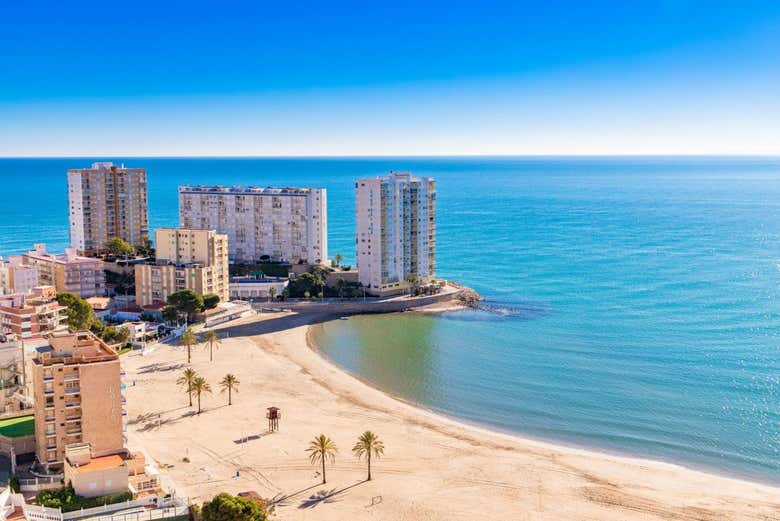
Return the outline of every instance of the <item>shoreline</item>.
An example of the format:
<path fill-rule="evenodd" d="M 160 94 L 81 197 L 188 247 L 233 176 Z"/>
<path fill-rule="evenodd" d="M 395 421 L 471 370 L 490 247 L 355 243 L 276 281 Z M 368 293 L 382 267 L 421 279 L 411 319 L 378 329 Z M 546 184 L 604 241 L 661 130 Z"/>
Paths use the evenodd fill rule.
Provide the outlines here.
<path fill-rule="evenodd" d="M 693 521 L 723 519 L 767 520 L 780 516 L 780 489 L 768 485 L 704 472 L 666 462 L 608 454 L 531 439 L 472 425 L 392 396 L 368 384 L 331 362 L 310 345 L 309 334 L 313 318 L 292 314 L 278 314 L 244 319 L 217 327 L 230 333 L 212 364 L 202 351 L 194 356 L 193 367 L 213 382 L 227 370 L 236 372 L 243 385 L 232 406 L 215 405 L 221 398 L 207 396 L 203 416 L 194 415 L 173 380 L 182 366 L 182 349 L 163 347 L 145 357 L 134 355 L 122 362 L 142 385 L 128 388 L 130 442 L 141 446 L 168 470 L 182 492 L 199 502 L 220 490 L 235 493 L 252 489 L 269 498 L 285 498 L 276 505 L 282 519 L 310 519 L 308 505 L 316 505 L 316 519 L 441 519 L 464 518 L 572 520 L 680 519 Z M 342 450 L 329 474 L 329 485 L 317 485 L 303 451 L 310 438 L 321 431 L 331 436 Z M 375 481 L 364 482 L 364 466 L 349 454 L 350 440 L 368 427 L 385 441 L 387 455 L 375 464 Z M 259 407 L 272 404 L 283 407 L 282 436 L 258 433 L 251 442 L 239 443 L 236 438 L 259 427 Z M 149 404 L 147 392 L 167 397 Z M 382 497 L 381 504 L 373 505 L 375 496 Z"/>
<path fill-rule="evenodd" d="M 307 346 L 326 363 L 350 377 L 390 398 L 441 420 L 454 423 L 466 429 L 472 429 L 486 434 L 507 437 L 516 441 L 540 444 L 551 449 L 559 448 L 608 457 L 622 458 L 639 463 L 654 463 L 676 467 L 689 472 L 695 472 L 715 477 L 776 488 L 780 491 L 780 477 L 774 482 L 736 473 L 732 475 L 723 469 L 700 467 L 681 461 L 670 461 L 617 450 L 612 451 L 606 448 L 595 445 L 578 444 L 561 440 L 554 440 L 537 437 L 527 433 L 503 430 L 491 425 L 470 420 L 445 411 L 432 408 L 423 403 L 413 401 L 378 386 L 373 382 L 340 366 L 322 352 L 321 348 L 313 339 L 312 329 L 338 319 L 331 319 L 307 326 L 306 337 Z M 416 313 L 436 315 L 448 312 L 472 309 L 468 306 L 458 304 L 449 307 L 426 309 L 427 306 L 409 311 Z"/>

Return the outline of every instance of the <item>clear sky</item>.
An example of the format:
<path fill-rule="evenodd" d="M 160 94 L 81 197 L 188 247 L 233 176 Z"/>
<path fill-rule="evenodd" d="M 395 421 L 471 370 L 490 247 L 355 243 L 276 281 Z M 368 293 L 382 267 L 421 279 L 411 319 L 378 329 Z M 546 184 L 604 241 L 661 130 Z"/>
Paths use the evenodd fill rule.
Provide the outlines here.
<path fill-rule="evenodd" d="M 780 154 L 780 1 L 557 1 L 339 2 L 190 1 L 71 2 L 47 1 L 0 3 L 0 156 L 257 155 L 621 154 Z"/>

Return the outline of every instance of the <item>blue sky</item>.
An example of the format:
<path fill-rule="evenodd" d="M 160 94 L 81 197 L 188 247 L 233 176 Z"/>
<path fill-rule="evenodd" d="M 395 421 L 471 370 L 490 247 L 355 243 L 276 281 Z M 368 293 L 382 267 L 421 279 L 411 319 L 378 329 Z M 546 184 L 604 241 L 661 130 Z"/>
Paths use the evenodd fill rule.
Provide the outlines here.
<path fill-rule="evenodd" d="M 353 2 L 104 2 L 5 2 L 0 9 L 0 156 L 90 155 L 348 155 L 541 154 L 780 154 L 780 2 L 657 1 L 651 2 Z"/>

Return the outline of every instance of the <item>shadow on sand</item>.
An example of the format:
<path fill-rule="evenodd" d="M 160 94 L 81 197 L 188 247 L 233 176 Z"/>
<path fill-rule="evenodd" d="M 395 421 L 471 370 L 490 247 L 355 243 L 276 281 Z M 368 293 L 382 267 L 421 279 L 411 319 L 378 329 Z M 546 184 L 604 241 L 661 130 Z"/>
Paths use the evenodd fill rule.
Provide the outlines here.
<path fill-rule="evenodd" d="M 299 509 L 304 509 L 313 508 L 320 504 L 334 503 L 341 500 L 339 496 L 350 489 L 367 482 L 365 479 L 349 486 L 339 489 L 321 490 L 313 494 L 298 506 Z"/>
<path fill-rule="evenodd" d="M 308 312 L 310 313 L 299 313 L 238 325 L 223 327 L 217 330 L 219 338 L 251 336 L 262 334 L 268 334 L 288 330 L 300 326 L 317 324 L 337 319 L 344 314 L 338 313 L 319 312 L 321 313 Z"/>

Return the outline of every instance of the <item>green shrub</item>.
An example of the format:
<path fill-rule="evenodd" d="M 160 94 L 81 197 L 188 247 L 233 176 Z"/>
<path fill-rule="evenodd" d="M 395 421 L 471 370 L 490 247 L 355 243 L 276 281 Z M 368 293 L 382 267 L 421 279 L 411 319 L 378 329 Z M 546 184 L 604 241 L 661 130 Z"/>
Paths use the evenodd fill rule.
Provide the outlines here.
<path fill-rule="evenodd" d="M 133 496 L 129 491 L 117 494 L 88 498 L 76 495 L 71 483 L 69 483 L 64 488 L 53 490 L 47 490 L 39 492 L 36 496 L 36 502 L 40 505 L 51 508 L 58 508 L 65 512 L 91 508 L 108 504 L 114 504 L 132 500 Z"/>

